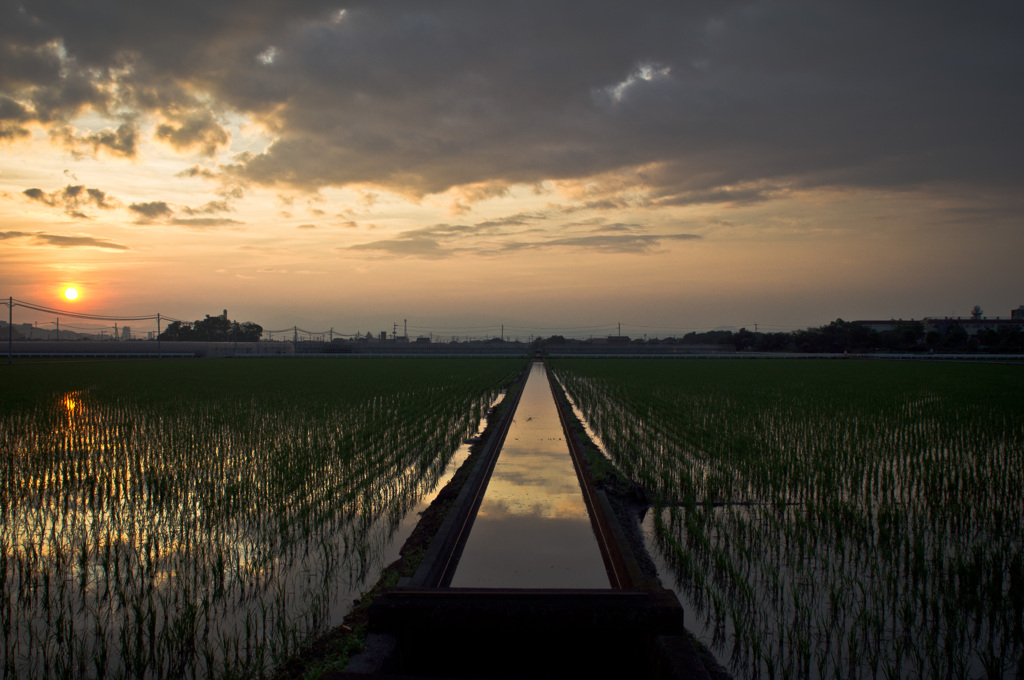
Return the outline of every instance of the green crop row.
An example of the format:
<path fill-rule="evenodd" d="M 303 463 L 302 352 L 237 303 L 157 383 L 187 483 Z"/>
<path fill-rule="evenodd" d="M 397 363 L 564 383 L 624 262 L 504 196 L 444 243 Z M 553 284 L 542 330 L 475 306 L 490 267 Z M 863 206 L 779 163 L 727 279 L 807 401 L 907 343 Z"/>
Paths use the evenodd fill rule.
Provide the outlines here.
<path fill-rule="evenodd" d="M 436 484 L 462 440 L 473 433 L 500 389 L 521 369 L 521 360 L 397 358 L 108 363 L 16 366 L 7 370 L 0 408 L 0 640 L 3 677 L 259 677 L 308 639 L 341 619 L 353 593 L 379 572 L 385 549 L 402 519 Z"/>
<path fill-rule="evenodd" d="M 989 677 L 1019 677 L 1024 671 L 1024 370 L 1017 366 L 810 360 L 559 360 L 551 365 L 615 464 L 654 498 L 653 538 L 705 639 L 739 677 Z"/>

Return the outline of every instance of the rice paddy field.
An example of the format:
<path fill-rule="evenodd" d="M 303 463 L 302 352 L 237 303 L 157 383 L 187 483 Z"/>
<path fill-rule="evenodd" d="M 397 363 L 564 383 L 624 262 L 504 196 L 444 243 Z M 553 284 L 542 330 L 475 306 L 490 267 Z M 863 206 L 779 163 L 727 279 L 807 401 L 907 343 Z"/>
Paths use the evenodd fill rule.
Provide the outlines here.
<path fill-rule="evenodd" d="M 433 490 L 463 439 L 473 434 L 498 393 L 523 367 L 522 359 L 293 358 L 227 361 L 152 361 L 19 365 L 5 367 L 0 410 L 0 678 L 97 678 L 260 677 L 311 637 L 338 623 L 361 588 L 376 580 L 400 524 L 421 499 Z"/>
<path fill-rule="evenodd" d="M 712 360 L 556 359 L 553 370 L 618 468 L 647 489 L 655 504 L 646 521 L 656 555 L 670 570 L 661 576 L 682 595 L 688 626 L 738 678 L 1024 678 L 1024 366 L 837 360 Z"/>

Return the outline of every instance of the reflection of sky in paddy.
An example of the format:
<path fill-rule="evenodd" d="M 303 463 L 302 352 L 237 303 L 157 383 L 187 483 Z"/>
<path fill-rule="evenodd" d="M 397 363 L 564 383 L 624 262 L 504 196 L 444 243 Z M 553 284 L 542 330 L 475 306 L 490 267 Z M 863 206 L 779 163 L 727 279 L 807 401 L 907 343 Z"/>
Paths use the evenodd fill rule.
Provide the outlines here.
<path fill-rule="evenodd" d="M 467 542 L 452 583 L 452 587 L 549 587 L 606 588 L 610 585 L 589 520 L 579 484 L 562 431 L 543 365 L 535 364 L 532 370 Z"/>

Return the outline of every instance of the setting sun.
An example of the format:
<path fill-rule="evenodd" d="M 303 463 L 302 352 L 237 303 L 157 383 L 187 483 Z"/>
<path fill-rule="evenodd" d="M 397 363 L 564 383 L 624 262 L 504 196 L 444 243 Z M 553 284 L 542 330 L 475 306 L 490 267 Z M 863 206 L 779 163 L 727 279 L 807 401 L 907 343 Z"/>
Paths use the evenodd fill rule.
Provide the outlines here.
<path fill-rule="evenodd" d="M 77 289 L 73 287 L 69 287 L 64 291 L 64 295 L 67 300 L 73 300 L 77 299 L 78 295 Z"/>

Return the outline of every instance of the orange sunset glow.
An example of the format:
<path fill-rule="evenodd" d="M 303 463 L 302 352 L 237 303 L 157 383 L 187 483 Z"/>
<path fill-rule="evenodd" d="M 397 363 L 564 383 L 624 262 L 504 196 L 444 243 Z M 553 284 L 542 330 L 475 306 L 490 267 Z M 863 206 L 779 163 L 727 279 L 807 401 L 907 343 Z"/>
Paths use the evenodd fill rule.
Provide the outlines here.
<path fill-rule="evenodd" d="M 588 3 L 587 7 L 504 3 L 271 3 L 257 7 L 233 1 L 186 8 L 171 5 L 26 3 L 6 17 L 0 80 L 0 295 L 42 304 L 63 272 L 89 282 L 95 293 L 76 298 L 68 287 L 61 302 L 96 315 L 167 315 L 188 320 L 222 312 L 272 328 L 328 328 L 349 334 L 392 330 L 405 319 L 423 335 L 496 334 L 502 323 L 517 335 L 624 333 L 654 337 L 718 328 L 788 330 L 848 319 L 967 315 L 974 304 L 1004 315 L 1024 302 L 1020 280 L 1022 156 L 1020 14 L 1014 7 L 821 6 L 814 3 Z M 53 318 L 19 309 L 20 323 L 51 322 Z"/>

